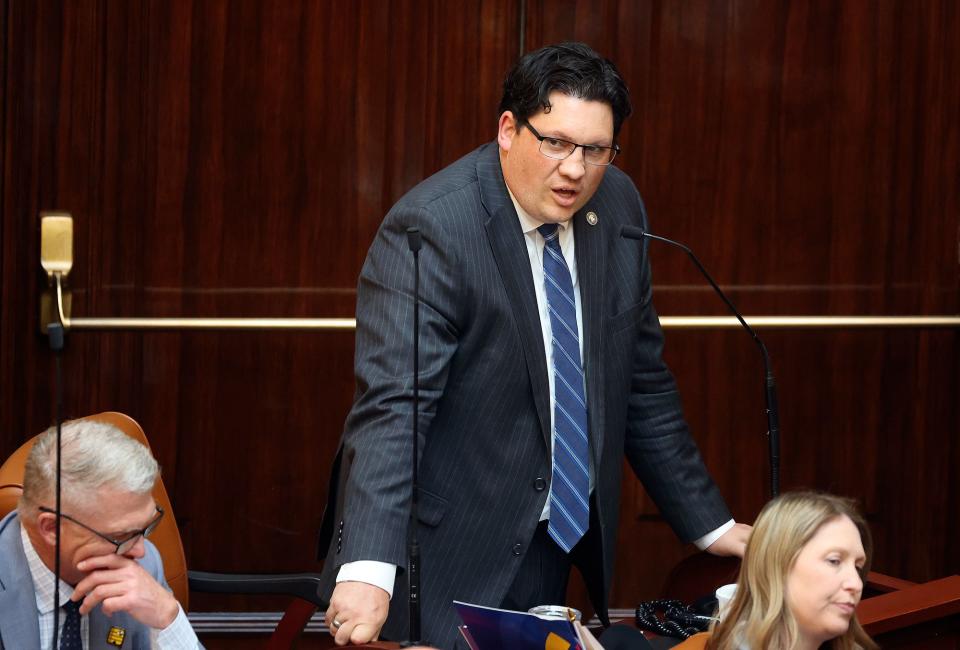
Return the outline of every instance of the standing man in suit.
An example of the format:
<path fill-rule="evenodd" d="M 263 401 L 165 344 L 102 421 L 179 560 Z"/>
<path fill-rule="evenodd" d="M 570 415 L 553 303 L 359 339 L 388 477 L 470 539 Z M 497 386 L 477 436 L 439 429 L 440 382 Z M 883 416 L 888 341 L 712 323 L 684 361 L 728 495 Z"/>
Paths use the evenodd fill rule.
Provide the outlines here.
<path fill-rule="evenodd" d="M 118 648 L 133 649 L 193 649 L 201 647 L 180 605 L 167 588 L 158 550 L 146 539 L 164 515 L 151 494 L 159 475 L 159 465 L 146 447 L 109 424 L 80 420 L 62 424 L 61 493 L 59 650 Z M 0 520 L 0 650 L 51 650 L 53 637 L 56 525 L 55 502 L 56 468 L 56 429 L 51 429 L 40 436 L 31 450 L 25 465 L 23 491 L 17 510 Z"/>
<path fill-rule="evenodd" d="M 357 392 L 336 459 L 321 541 L 326 577 L 334 587 L 326 619 L 339 644 L 363 643 L 380 635 L 397 640 L 407 635 L 406 536 L 410 507 L 412 313 L 413 259 L 407 244 L 406 228 L 418 227 L 424 241 L 421 253 L 420 446 L 419 537 L 422 555 L 423 638 L 446 649 L 458 640 L 453 599 L 512 609 L 563 603 L 571 564 L 580 566 L 598 614 L 605 619 L 618 522 L 622 459 L 624 455 L 678 536 L 714 553 L 742 555 L 749 527 L 734 523 L 686 428 L 674 380 L 661 359 L 662 333 L 651 300 L 651 281 L 645 246 L 619 238 L 622 225 L 647 226 L 643 204 L 631 180 L 610 164 L 618 153 L 617 134 L 631 110 L 627 90 L 614 65 L 583 44 L 569 43 L 544 48 L 523 57 L 505 79 L 496 138 L 415 187 L 390 210 L 371 247 L 359 280 L 355 364 Z"/>

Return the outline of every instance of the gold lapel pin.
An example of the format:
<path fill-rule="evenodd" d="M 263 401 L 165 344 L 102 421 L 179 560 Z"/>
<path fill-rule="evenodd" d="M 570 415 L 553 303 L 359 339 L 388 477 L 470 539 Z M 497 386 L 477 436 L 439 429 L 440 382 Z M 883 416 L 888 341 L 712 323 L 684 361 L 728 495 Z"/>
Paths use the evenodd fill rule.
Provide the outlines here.
<path fill-rule="evenodd" d="M 591 211 L 586 214 L 586 219 L 589 225 L 594 226 L 598 223 L 598 217 L 596 213 Z"/>
<path fill-rule="evenodd" d="M 126 632 L 124 628 L 114 626 L 109 629 L 106 639 L 107 644 L 119 647 L 123 645 L 125 638 Z"/>

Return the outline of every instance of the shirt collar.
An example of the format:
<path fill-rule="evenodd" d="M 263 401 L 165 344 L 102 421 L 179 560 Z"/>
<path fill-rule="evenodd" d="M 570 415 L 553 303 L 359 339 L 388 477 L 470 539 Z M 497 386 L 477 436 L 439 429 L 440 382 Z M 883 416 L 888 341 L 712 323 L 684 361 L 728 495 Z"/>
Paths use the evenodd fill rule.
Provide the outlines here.
<path fill-rule="evenodd" d="M 516 210 L 523 233 L 527 235 L 534 231 L 540 226 L 547 222 L 540 221 L 530 216 L 521 206 L 508 186 L 506 187 L 511 200 Z M 566 230 L 572 221 L 570 220 L 567 221 L 558 224 L 562 232 Z"/>
<path fill-rule="evenodd" d="M 21 525 L 21 540 L 34 586 L 38 611 L 40 615 L 52 612 L 54 608 L 54 574 L 42 561 L 34 548 L 30 539 L 23 525 Z M 59 583 L 59 597 L 61 605 L 69 600 L 75 590 L 61 579 Z"/>

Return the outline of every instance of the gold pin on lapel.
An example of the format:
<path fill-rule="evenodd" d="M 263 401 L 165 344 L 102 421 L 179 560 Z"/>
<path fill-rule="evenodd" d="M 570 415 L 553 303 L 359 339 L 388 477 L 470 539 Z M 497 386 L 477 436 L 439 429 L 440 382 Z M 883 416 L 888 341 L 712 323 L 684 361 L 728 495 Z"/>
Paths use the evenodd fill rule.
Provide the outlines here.
<path fill-rule="evenodd" d="M 126 632 L 124 628 L 114 626 L 109 629 L 106 639 L 107 644 L 119 647 L 123 645 L 125 638 Z"/>
<path fill-rule="evenodd" d="M 598 223 L 598 217 L 596 213 L 591 211 L 586 214 L 586 219 L 589 225 L 594 226 Z"/>

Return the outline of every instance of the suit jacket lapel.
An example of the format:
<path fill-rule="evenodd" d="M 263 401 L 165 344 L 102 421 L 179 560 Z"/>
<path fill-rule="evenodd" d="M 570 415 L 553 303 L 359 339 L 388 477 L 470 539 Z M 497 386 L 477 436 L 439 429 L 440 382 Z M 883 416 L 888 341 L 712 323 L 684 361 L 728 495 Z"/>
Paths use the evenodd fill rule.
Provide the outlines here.
<path fill-rule="evenodd" d="M 583 322 L 584 358 L 583 363 L 586 380 L 588 415 L 591 442 L 594 455 L 594 468 L 598 465 L 603 444 L 603 361 L 601 354 L 603 328 L 602 324 L 605 283 L 605 256 L 608 237 L 605 231 L 609 229 L 594 197 L 573 219 L 576 264 Z M 598 218 L 593 226 L 587 221 L 586 215 L 591 212 L 595 213 Z"/>
<path fill-rule="evenodd" d="M 488 214 L 484 226 L 509 300 L 513 308 L 522 345 L 542 434 L 546 447 L 550 450 L 550 433 L 549 388 L 542 331 L 526 245 L 518 217 L 506 189 L 500 166 L 498 146 L 494 143 L 483 151 L 477 163 L 477 171 L 481 200 Z"/>
<path fill-rule="evenodd" d="M 20 526 L 13 513 L 0 526 L 0 637 L 3 647 L 8 649 L 39 650 L 39 625 L 34 587 L 20 539 Z"/>
<path fill-rule="evenodd" d="M 108 630 L 110 626 L 110 622 L 99 607 L 90 612 L 89 621 L 89 645 L 91 650 L 102 648 Z M 133 645 L 126 642 L 122 645 L 129 649 Z"/>

